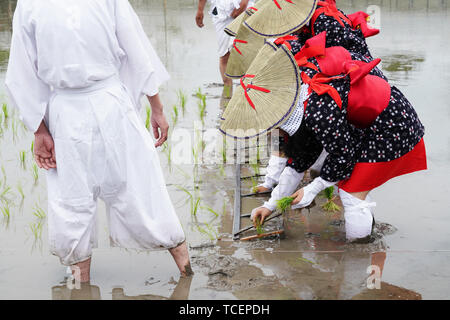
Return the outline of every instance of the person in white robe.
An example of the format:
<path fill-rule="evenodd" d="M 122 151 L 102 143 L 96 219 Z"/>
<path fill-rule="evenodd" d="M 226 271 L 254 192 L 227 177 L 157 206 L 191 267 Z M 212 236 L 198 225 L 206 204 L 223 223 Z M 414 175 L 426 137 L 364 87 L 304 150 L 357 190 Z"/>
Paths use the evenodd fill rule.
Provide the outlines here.
<path fill-rule="evenodd" d="M 167 140 L 168 126 L 158 92 L 159 86 L 170 78 L 148 39 L 137 16 L 128 0 L 52 0 L 46 1 L 18 0 L 13 20 L 13 33 L 6 81 L 6 88 L 12 103 L 19 109 L 23 123 L 35 134 L 35 160 L 41 168 L 47 169 L 49 246 L 52 253 L 59 257 L 62 264 L 70 266 L 79 273 L 81 282 L 88 282 L 92 250 L 97 246 L 96 231 L 96 210 L 98 197 L 106 203 L 111 245 L 146 250 L 169 250 L 183 276 L 189 275 L 191 271 L 184 232 L 168 194 L 156 149 Z M 142 122 L 138 113 L 141 99 L 145 94 L 148 98 L 152 108 L 151 122 L 156 144 Z"/>
<path fill-rule="evenodd" d="M 255 1 L 249 0 L 211 0 L 210 10 L 209 12 L 216 30 L 218 43 L 219 67 L 221 75 L 225 88 L 228 89 L 232 87 L 232 80 L 224 75 L 227 67 L 228 59 L 230 55 L 230 51 L 229 51 L 233 44 L 233 38 L 224 32 L 225 29 L 232 21 L 249 7 L 253 5 Z M 204 21 L 204 11 L 207 0 L 199 0 L 197 13 L 195 18 L 197 26 L 201 28 L 204 26 L 203 19 Z"/>

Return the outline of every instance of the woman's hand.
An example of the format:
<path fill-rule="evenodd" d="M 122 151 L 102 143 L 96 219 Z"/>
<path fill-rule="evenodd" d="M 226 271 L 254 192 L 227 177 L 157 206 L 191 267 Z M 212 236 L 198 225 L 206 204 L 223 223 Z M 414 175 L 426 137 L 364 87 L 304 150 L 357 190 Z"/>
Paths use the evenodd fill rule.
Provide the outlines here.
<path fill-rule="evenodd" d="M 291 194 L 291 198 L 294 198 L 294 202 L 293 200 L 292 205 L 296 205 L 296 204 L 300 203 L 304 196 L 304 188 L 302 188 L 300 189 L 292 195 Z"/>
<path fill-rule="evenodd" d="M 265 222 L 263 221 L 272 214 L 272 211 L 264 207 L 260 207 L 253 210 L 251 216 L 251 220 L 253 221 L 255 228 L 257 225 L 258 220 L 260 225 L 261 225 Z"/>

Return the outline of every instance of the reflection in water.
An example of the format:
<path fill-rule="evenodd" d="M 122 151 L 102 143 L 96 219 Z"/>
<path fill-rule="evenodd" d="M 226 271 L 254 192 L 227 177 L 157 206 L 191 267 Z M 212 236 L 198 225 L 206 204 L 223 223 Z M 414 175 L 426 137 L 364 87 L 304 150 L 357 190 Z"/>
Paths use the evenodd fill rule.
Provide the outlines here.
<path fill-rule="evenodd" d="M 120 287 L 112 288 L 112 299 L 115 300 L 188 300 L 191 284 L 193 277 L 190 277 L 186 277 L 180 278 L 173 292 L 169 298 L 163 296 L 147 294 L 135 296 L 130 296 L 126 295 L 124 289 Z M 52 288 L 52 300 L 101 300 L 101 296 L 100 287 L 86 283 L 82 283 L 79 289 L 74 288 L 72 289 L 68 288 L 67 285 L 56 286 Z"/>

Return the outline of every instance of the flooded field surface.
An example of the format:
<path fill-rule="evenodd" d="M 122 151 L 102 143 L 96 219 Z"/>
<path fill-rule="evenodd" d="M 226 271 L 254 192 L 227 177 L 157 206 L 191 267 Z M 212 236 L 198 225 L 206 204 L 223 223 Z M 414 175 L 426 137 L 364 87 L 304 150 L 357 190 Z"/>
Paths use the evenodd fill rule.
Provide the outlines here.
<path fill-rule="evenodd" d="M 381 34 L 368 40 L 374 56 L 383 59 L 382 67 L 392 84 L 400 88 L 413 104 L 425 126 L 429 170 L 394 179 L 373 192 L 372 196 L 377 203 L 374 242 L 370 244 L 346 244 L 341 213 L 330 214 L 320 209 L 325 199 L 318 196 L 314 208 L 289 212 L 266 228 L 273 230 L 282 225 L 285 231 L 281 237 L 252 241 L 233 241 L 232 233 L 235 180 L 234 165 L 208 162 L 208 152 L 202 152 L 207 132 L 218 127 L 219 116 L 228 100 L 223 97 L 218 66 L 216 35 L 210 18 L 205 15 L 205 28 L 199 29 L 195 24 L 196 0 L 131 0 L 155 48 L 171 74 L 171 79 L 162 89 L 161 95 L 173 130 L 172 141 L 159 152 L 171 196 L 187 236 L 195 275 L 189 279 L 179 279 L 178 270 L 168 252 L 139 252 L 110 247 L 104 205 L 100 204 L 98 211 L 99 248 L 94 251 L 90 284 L 74 290 L 67 286 L 68 272 L 48 250 L 46 213 L 47 209 L 45 171 L 38 169 L 32 158 L 32 134 L 26 130 L 15 111 L 9 105 L 3 85 L 8 60 L 12 16 L 16 1 L 0 0 L 0 170 L 0 299 L 313 299 L 450 299 L 450 276 L 448 272 L 450 260 L 450 93 L 449 89 L 450 77 L 450 13 L 447 0 L 337 1 L 339 6 L 348 13 L 366 9 L 372 4 L 380 7 Z M 173 151 L 180 139 L 180 132 L 192 137 L 191 164 L 177 163 Z M 264 197 L 243 199 L 241 212 L 245 214 L 263 203 Z M 264 173 L 264 165 L 267 155 L 262 152 L 262 165 L 256 166 L 244 165 L 243 174 Z M 242 193 L 249 192 L 258 179 L 248 179 L 242 183 Z M 373 281 L 368 274 L 382 270 L 381 282 Z M 230 159 L 235 155 L 225 150 L 219 157 Z M 147 106 L 142 109 L 142 121 L 147 122 Z M 243 219 L 242 228 L 249 224 L 249 219 Z"/>

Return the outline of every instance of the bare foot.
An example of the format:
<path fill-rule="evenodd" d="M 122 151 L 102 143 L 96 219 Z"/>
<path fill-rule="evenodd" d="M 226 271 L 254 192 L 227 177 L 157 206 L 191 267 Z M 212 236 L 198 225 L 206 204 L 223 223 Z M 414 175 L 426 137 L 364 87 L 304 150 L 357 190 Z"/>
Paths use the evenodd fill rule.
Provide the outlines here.
<path fill-rule="evenodd" d="M 176 247 L 171 249 L 169 249 L 169 251 L 173 257 L 180 271 L 182 277 L 187 277 L 193 275 L 193 272 L 190 263 L 189 255 L 187 247 L 186 242 L 183 242 L 183 243 Z"/>
<path fill-rule="evenodd" d="M 86 283 L 90 281 L 90 272 L 91 258 L 87 259 L 88 260 L 83 261 L 71 266 L 72 273 L 75 279 L 75 281 L 79 281 L 81 283 Z"/>

